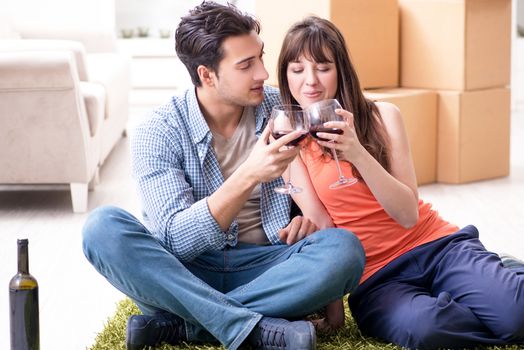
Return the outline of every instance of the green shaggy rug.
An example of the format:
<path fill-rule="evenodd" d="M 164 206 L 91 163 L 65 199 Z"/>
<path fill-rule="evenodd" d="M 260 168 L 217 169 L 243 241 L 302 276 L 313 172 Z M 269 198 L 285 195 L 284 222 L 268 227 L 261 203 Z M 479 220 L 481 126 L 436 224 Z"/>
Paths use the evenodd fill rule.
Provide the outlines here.
<path fill-rule="evenodd" d="M 350 315 L 346 303 L 346 323 L 343 329 L 337 333 L 329 336 L 323 336 L 318 339 L 317 350 L 366 350 L 389 349 L 401 350 L 401 347 L 385 343 L 369 337 L 362 336 Z M 97 336 L 94 344 L 89 350 L 125 350 L 125 337 L 126 323 L 129 316 L 133 314 L 139 314 L 140 312 L 134 303 L 129 299 L 125 299 L 118 303 L 115 315 L 108 319 L 103 330 Z M 158 350 L 180 350 L 184 349 L 197 350 L 225 350 L 220 346 L 183 344 L 178 346 L 165 345 L 154 348 Z M 523 349 L 524 345 L 513 345 L 515 346 L 497 347 L 481 347 L 478 349 L 493 350 L 516 350 Z"/>

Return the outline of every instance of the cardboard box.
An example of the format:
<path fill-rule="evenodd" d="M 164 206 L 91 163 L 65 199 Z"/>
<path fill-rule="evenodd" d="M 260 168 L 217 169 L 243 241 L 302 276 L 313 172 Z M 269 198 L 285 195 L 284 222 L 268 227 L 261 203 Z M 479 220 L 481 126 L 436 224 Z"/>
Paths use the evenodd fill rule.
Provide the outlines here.
<path fill-rule="evenodd" d="M 366 97 L 372 100 L 389 102 L 395 104 L 401 111 L 410 145 L 413 160 L 417 178 L 417 183 L 420 185 L 436 182 L 437 142 L 437 92 L 425 90 L 401 89 L 381 89 L 379 90 L 364 91 Z"/>
<path fill-rule="evenodd" d="M 460 90 L 468 90 L 507 86 L 510 82 L 511 24 L 511 0 L 399 0 L 400 10 L 400 83 L 402 87 Z"/>
<path fill-rule="evenodd" d="M 255 13 L 261 23 L 262 28 L 261 36 L 265 44 L 265 52 L 264 61 L 270 76 L 268 83 L 276 86 L 278 82 L 276 73 L 278 57 L 285 34 L 291 25 L 309 15 L 313 14 L 330 20 L 338 27 L 343 34 L 359 77 L 362 88 L 397 87 L 399 79 L 399 17 L 398 0 L 290 0 L 286 1 L 272 0 L 257 0 Z"/>
<path fill-rule="evenodd" d="M 461 92 L 457 91 L 439 91 L 438 124 L 437 179 L 440 182 L 455 183 L 461 183 L 487 179 L 509 175 L 510 131 L 510 90 L 506 88 L 491 89 Z"/>

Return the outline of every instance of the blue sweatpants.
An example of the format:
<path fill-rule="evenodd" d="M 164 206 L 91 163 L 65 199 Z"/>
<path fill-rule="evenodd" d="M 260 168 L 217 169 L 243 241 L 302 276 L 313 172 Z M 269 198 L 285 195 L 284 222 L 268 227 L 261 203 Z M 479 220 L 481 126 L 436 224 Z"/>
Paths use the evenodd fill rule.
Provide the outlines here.
<path fill-rule="evenodd" d="M 352 314 L 360 329 L 365 334 L 412 349 L 469 348 L 479 344 L 507 344 L 524 342 L 524 267 L 504 268 L 497 254 L 487 251 L 478 238 L 478 230 L 473 226 L 467 226 L 454 234 L 420 246 L 404 254 L 387 265 L 363 283 L 349 296 L 349 303 Z"/>

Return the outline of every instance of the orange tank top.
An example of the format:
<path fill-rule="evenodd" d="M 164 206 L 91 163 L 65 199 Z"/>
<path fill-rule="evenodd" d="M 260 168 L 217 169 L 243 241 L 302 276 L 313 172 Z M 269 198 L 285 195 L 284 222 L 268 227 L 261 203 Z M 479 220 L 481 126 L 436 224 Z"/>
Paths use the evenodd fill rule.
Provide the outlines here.
<path fill-rule="evenodd" d="M 366 263 L 363 275 L 360 281 L 362 283 L 387 264 L 396 258 L 416 247 L 456 232 L 458 227 L 449 223 L 441 218 L 437 211 L 433 210 L 431 204 L 419 200 L 419 220 L 413 228 L 405 229 L 388 215 L 374 196 L 364 181 L 360 180 L 354 185 L 333 190 L 328 187 L 338 179 L 338 173 L 334 161 L 328 157 L 324 157 L 316 142 L 312 142 L 306 152 L 302 152 L 303 159 L 316 192 L 336 226 L 353 232 L 361 241 L 366 255 Z M 352 175 L 351 166 L 348 162 L 340 162 L 341 169 L 346 177 Z"/>

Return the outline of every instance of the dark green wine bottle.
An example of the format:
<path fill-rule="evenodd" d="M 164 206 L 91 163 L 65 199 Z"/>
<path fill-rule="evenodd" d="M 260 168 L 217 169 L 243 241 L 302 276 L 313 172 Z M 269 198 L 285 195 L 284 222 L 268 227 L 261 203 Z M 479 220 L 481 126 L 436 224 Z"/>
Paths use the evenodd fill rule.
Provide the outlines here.
<path fill-rule="evenodd" d="M 39 350 L 39 316 L 38 293 L 38 284 L 35 278 L 29 274 L 28 243 L 28 239 L 18 239 L 18 272 L 11 280 L 9 284 L 10 312 L 10 328 L 11 350 Z"/>

